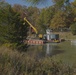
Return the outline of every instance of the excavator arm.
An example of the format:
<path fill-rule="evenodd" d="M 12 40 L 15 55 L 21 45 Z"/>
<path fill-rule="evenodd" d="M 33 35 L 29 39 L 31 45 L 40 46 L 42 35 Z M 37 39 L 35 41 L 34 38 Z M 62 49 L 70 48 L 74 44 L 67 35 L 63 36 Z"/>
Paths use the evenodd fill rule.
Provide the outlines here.
<path fill-rule="evenodd" d="M 26 18 L 25 16 L 24 21 L 26 21 L 30 26 L 30 28 L 31 26 L 37 35 L 38 33 L 38 32 L 36 28 L 26 19 Z"/>

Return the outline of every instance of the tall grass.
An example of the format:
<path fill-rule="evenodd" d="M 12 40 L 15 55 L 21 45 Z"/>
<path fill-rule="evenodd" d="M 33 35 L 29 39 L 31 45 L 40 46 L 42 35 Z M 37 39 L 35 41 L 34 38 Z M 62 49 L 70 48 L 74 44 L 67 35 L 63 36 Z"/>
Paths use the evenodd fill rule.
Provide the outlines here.
<path fill-rule="evenodd" d="M 1 47 L 0 48 L 0 75 L 76 75 L 76 70 L 75 65 L 70 67 L 71 66 L 68 66 L 60 61 L 61 62 L 56 62 L 49 57 L 48 57 L 41 59 L 37 59 L 35 53 L 33 52 L 34 53 L 30 55 L 30 54 L 26 52 L 25 54 L 25 52 L 21 52 L 21 53 L 16 50 L 12 50 L 4 46 L 3 46 Z"/>

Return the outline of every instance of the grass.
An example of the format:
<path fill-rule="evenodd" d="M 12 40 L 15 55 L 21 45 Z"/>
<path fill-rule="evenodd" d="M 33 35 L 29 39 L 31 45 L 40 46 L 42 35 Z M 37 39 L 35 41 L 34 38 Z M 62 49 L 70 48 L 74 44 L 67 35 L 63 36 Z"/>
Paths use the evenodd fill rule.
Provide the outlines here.
<path fill-rule="evenodd" d="M 58 49 L 61 51 L 63 51 L 63 53 L 58 54 L 52 57 L 52 59 L 59 61 L 60 60 L 64 62 L 66 64 L 71 66 L 72 65 L 76 63 L 76 46 L 75 45 L 71 45 L 71 42 L 70 41 L 67 41 L 63 42 L 57 45 L 61 48 Z"/>
<path fill-rule="evenodd" d="M 19 52 L 16 50 L 15 49 L 13 50 L 9 48 L 9 44 L 7 44 L 0 46 L 0 75 L 76 75 L 76 63 L 75 65 L 76 61 L 76 47 L 74 45 L 70 45 L 70 41 L 66 42 L 68 41 L 60 43 L 56 46 L 59 46 L 58 49 L 60 51 L 64 53 L 56 53 L 58 54 L 51 56 L 53 57 L 47 57 L 49 56 L 45 57 L 44 55 L 44 57 L 40 59 L 37 57 L 42 57 L 40 56 L 41 54 L 45 54 L 46 50 L 44 53 L 43 51 L 43 47 L 41 46 L 37 47 L 39 46 L 35 46 L 35 49 L 33 45 L 31 48 L 32 49 L 26 52 Z M 76 36 L 71 36 L 73 35 L 69 32 L 58 32 L 58 33 L 60 36 L 60 38 L 71 39 L 76 39 Z M 56 48 L 57 51 L 57 47 Z M 39 55 L 38 54 L 39 51 Z"/>
<path fill-rule="evenodd" d="M 29 52 L 24 53 L 26 52 L 21 52 L 21 53 L 16 50 L 12 50 L 4 46 L 1 46 L 0 49 L 0 75 L 75 75 L 76 73 L 75 68 L 76 70 L 75 66 L 70 67 L 70 66 L 65 65 L 64 63 L 60 61 L 61 62 L 57 62 L 50 58 L 51 57 L 46 57 L 42 59 L 38 59 L 38 61 L 34 52 L 32 52 L 34 53 L 30 55 Z"/>

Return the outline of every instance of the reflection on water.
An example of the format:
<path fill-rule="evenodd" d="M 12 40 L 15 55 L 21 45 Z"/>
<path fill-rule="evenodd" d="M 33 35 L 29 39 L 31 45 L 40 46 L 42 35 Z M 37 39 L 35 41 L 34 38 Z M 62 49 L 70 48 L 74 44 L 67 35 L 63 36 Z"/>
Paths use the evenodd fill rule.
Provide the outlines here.
<path fill-rule="evenodd" d="M 50 49 L 50 44 L 46 44 L 46 55 L 49 55 L 52 51 L 52 46 Z"/>
<path fill-rule="evenodd" d="M 49 43 L 42 45 L 31 45 L 28 50 L 27 53 L 31 56 L 36 58 L 37 59 L 41 59 L 45 57 L 49 57 L 54 58 L 52 59 L 59 61 L 57 60 L 61 60 L 65 63 L 70 64 L 76 63 L 76 42 L 74 41 L 64 41 L 66 42 L 56 43 Z"/>
<path fill-rule="evenodd" d="M 61 48 L 57 45 L 59 44 L 53 43 L 54 44 L 50 43 L 52 44 L 48 43 L 45 45 L 44 51 L 45 49 L 45 56 L 52 56 L 63 52 L 65 51 L 59 49 Z"/>
<path fill-rule="evenodd" d="M 71 45 L 75 45 L 76 47 L 76 40 L 71 40 Z"/>
<path fill-rule="evenodd" d="M 29 50 L 33 50 L 30 52 L 34 52 L 32 53 L 33 55 L 35 51 L 36 56 L 39 57 L 52 56 L 63 52 L 64 51 L 60 50 L 60 48 L 57 43 L 46 43 L 48 44 L 40 45 L 31 45 Z"/>
<path fill-rule="evenodd" d="M 48 43 L 45 45 L 45 49 L 46 53 L 45 52 L 46 56 L 51 56 L 54 48 L 55 48 L 55 45 L 53 45 Z"/>

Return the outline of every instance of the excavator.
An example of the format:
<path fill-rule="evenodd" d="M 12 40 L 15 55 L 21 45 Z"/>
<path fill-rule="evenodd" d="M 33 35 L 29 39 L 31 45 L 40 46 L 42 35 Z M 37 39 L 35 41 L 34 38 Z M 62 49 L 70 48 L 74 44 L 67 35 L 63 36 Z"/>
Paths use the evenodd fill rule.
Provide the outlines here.
<path fill-rule="evenodd" d="M 43 37 L 43 35 L 42 34 L 38 34 L 38 32 L 36 28 L 26 19 L 26 18 L 25 16 L 24 21 L 28 23 L 28 25 L 32 28 L 39 39 L 42 39 Z"/>

